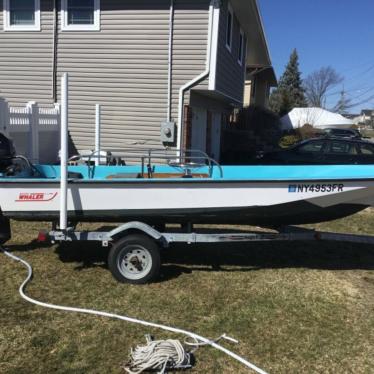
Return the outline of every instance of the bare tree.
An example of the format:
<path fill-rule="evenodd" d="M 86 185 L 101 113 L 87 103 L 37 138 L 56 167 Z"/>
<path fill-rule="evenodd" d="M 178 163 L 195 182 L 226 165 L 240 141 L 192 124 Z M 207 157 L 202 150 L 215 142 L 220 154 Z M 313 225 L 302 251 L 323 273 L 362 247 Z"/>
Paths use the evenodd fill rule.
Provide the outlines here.
<path fill-rule="evenodd" d="M 326 102 L 326 98 L 327 92 L 338 84 L 342 82 L 343 78 L 330 66 L 326 66 L 328 67 L 323 67 L 318 70 L 311 73 L 303 82 L 305 93 L 309 106 L 325 108 Z"/>
<path fill-rule="evenodd" d="M 349 98 L 346 96 L 346 92 L 343 87 L 342 91 L 341 91 L 339 100 L 338 101 L 335 106 L 331 109 L 332 111 L 343 115 L 348 113 L 348 110 L 352 107 L 354 106 Z"/>

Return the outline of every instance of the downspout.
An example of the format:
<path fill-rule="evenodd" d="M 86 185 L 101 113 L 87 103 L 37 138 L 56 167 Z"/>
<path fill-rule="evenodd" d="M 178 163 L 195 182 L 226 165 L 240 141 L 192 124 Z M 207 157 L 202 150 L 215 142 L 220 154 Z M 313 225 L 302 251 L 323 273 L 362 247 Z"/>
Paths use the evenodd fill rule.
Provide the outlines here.
<path fill-rule="evenodd" d="M 212 0 L 209 7 L 209 13 L 207 49 L 207 54 L 206 67 L 205 71 L 181 87 L 179 91 L 179 97 L 178 118 L 177 141 L 177 149 L 182 149 L 182 127 L 184 118 L 183 114 L 184 104 L 184 96 L 185 92 L 209 76 L 212 50 L 212 38 L 214 22 L 214 11 L 215 7 L 218 7 L 216 0 Z"/>
<path fill-rule="evenodd" d="M 171 0 L 170 6 L 169 25 L 169 36 L 168 57 L 168 91 L 167 96 L 168 94 L 167 101 L 167 122 L 171 122 L 171 106 L 172 84 L 172 67 L 173 59 L 172 61 L 173 45 L 173 40 L 174 18 L 174 0 Z"/>
<path fill-rule="evenodd" d="M 216 77 L 217 63 L 218 51 L 219 29 L 220 11 L 220 7 L 216 4 L 213 13 L 213 23 L 212 27 L 211 46 L 210 68 L 209 83 L 209 90 L 216 90 Z M 216 1 L 217 4 L 219 3 Z"/>
<path fill-rule="evenodd" d="M 57 0 L 53 0 L 53 10 L 54 14 L 53 23 L 53 50 L 52 71 L 52 98 L 54 103 L 58 102 L 57 101 L 57 45 L 58 15 L 57 4 Z"/>

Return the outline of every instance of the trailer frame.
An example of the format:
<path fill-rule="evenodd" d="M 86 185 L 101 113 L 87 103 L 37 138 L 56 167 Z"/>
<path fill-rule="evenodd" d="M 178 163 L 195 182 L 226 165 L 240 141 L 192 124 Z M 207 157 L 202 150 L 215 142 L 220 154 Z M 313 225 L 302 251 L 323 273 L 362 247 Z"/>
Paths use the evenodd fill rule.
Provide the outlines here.
<path fill-rule="evenodd" d="M 335 241 L 374 244 L 374 236 L 317 231 L 318 230 L 286 225 L 275 232 L 244 231 L 236 232 L 227 232 L 227 229 L 218 228 L 211 232 L 203 232 L 201 228 L 195 230 L 192 224 L 182 227 L 178 231 L 170 230 L 158 230 L 147 223 L 136 221 L 130 221 L 108 231 L 75 231 L 74 227 L 64 230 L 52 229 L 48 234 L 48 239 L 53 243 L 60 242 L 91 241 L 100 242 L 103 247 L 112 247 L 109 254 L 108 262 L 109 268 L 116 279 L 122 282 L 137 283 L 146 283 L 155 279 L 158 275 L 161 263 L 160 258 L 160 248 L 167 248 L 173 243 L 184 243 L 189 245 L 200 243 L 223 243 L 281 241 Z M 133 260 L 133 274 L 121 271 L 121 261 L 126 261 L 117 257 L 122 255 Z M 140 257 L 149 258 L 151 265 L 147 263 L 142 264 Z M 140 270 L 135 274 L 134 266 Z M 144 271 L 143 267 L 149 267 L 149 271 Z M 132 248 L 130 252 L 126 251 L 129 246 Z M 139 255 L 130 255 L 136 251 Z"/>

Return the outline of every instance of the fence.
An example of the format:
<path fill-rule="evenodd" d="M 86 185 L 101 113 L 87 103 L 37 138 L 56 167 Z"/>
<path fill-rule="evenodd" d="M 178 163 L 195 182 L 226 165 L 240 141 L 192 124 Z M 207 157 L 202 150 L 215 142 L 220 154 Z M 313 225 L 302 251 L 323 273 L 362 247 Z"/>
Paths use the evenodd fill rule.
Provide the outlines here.
<path fill-rule="evenodd" d="M 56 104 L 51 108 L 45 108 L 41 107 L 35 102 L 29 102 L 23 107 L 10 106 L 6 101 L 0 98 L 0 131 L 13 140 L 17 153 L 24 155 L 29 158 L 32 162 L 50 163 L 56 161 L 59 148 L 60 148 L 60 105 Z"/>

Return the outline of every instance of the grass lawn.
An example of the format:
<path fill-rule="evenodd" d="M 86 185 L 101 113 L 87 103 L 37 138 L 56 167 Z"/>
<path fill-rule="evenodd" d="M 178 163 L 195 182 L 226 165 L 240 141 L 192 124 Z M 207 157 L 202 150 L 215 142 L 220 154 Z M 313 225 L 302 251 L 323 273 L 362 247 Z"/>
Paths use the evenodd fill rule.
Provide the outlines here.
<path fill-rule="evenodd" d="M 84 243 L 71 245 L 43 247 L 33 242 L 39 229 L 46 228 L 45 224 L 12 222 L 13 238 L 7 248 L 31 263 L 34 269 L 34 278 L 27 291 L 30 296 L 47 302 L 109 311 L 188 329 L 205 336 L 213 338 L 225 333 L 240 340 L 240 345 L 224 344 L 270 373 L 374 373 L 374 248 L 368 245 L 347 243 L 315 242 L 273 243 L 176 246 L 165 253 L 161 282 L 143 286 L 122 285 L 114 280 L 105 265 L 107 250 L 95 245 Z M 183 338 L 168 333 L 108 319 L 48 310 L 27 303 L 18 296 L 18 287 L 26 274 L 25 268 L 0 254 L 0 373 L 124 373 L 120 365 L 127 360 L 130 348 L 144 342 L 144 335 L 149 332 L 157 338 Z M 197 363 L 192 373 L 245 373 L 250 372 L 223 354 L 210 348 L 202 348 L 196 352 Z M 319 225 L 319 229 L 345 232 L 374 234 L 374 211 L 367 210 L 349 218 Z"/>

